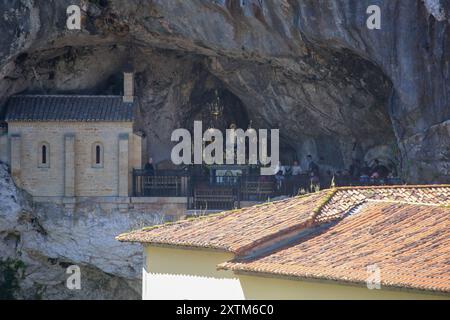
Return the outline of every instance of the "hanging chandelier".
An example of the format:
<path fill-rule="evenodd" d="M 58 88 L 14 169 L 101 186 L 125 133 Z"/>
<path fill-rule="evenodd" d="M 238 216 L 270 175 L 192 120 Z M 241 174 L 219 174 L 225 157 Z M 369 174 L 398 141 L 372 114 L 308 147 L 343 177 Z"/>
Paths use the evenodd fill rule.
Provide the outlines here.
<path fill-rule="evenodd" d="M 218 92 L 218 90 L 215 90 L 215 96 L 212 102 L 209 103 L 209 107 L 211 116 L 217 121 L 220 116 L 222 115 L 224 108 L 221 102 Z"/>

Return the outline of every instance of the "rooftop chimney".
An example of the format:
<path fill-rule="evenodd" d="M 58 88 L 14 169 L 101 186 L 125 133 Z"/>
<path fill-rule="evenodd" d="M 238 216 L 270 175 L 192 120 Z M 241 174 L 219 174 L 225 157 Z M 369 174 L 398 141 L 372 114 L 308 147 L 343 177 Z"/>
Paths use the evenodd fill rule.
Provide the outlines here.
<path fill-rule="evenodd" d="M 133 103 L 134 101 L 134 73 L 130 71 L 126 71 L 125 73 L 124 71 L 124 89 L 123 102 L 128 103 Z"/>

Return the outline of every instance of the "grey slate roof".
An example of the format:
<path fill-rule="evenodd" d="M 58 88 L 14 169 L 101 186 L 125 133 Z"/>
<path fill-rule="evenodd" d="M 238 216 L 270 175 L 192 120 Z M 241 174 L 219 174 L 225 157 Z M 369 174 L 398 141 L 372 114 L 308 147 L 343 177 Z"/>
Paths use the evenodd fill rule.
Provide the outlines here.
<path fill-rule="evenodd" d="M 123 96 L 95 96 L 73 95 L 18 95 L 10 98 L 7 104 L 7 111 L 5 120 L 8 122 L 15 121 L 43 122 L 48 121 L 73 122 L 116 122 L 121 121 L 130 122 L 134 119 L 133 115 L 134 103 L 123 103 Z"/>

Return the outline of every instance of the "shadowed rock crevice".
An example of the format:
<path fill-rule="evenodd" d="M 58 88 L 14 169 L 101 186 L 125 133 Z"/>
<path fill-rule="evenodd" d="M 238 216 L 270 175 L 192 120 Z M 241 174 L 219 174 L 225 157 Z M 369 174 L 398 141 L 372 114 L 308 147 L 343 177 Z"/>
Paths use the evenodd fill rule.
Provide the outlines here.
<path fill-rule="evenodd" d="M 212 125 L 224 131 L 232 122 L 245 129 L 251 123 L 254 128 L 279 128 L 283 147 L 291 150 L 285 160 L 304 159 L 307 154 L 313 154 L 326 167 L 332 169 L 343 169 L 349 165 L 352 157 L 364 158 L 373 149 L 385 150 L 395 148 L 395 138 L 388 112 L 389 96 L 393 91 L 392 84 L 378 67 L 346 50 L 341 51 L 321 49 L 290 63 L 289 68 L 268 62 L 257 62 L 245 59 L 215 58 L 171 50 L 151 49 L 138 46 L 131 50 L 122 45 L 71 47 L 34 52 L 17 59 L 15 86 L 21 88 L 23 93 L 68 94 L 122 94 L 122 71 L 126 61 L 134 61 L 136 73 L 136 84 L 139 101 L 139 114 L 135 128 L 144 132 L 148 138 L 148 153 L 154 156 L 156 161 L 169 160 L 172 144 L 167 143 L 173 130 L 180 128 L 192 128 L 194 120 L 202 120 L 205 127 Z M 212 119 L 208 105 L 215 96 L 216 91 L 224 106 L 223 114 L 218 120 Z M 396 153 L 379 155 L 397 162 Z"/>

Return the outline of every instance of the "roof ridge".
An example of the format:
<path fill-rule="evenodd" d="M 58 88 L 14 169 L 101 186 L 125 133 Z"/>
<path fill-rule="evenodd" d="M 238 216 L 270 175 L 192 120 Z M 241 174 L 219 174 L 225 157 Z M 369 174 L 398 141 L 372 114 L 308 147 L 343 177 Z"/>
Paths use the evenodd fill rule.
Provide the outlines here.
<path fill-rule="evenodd" d="M 322 210 L 333 198 L 339 190 L 336 188 L 332 188 L 334 189 L 330 189 L 328 193 L 326 194 L 324 199 L 323 200 L 313 211 L 310 216 L 310 223 L 314 224 L 315 219 L 319 216 Z"/>

